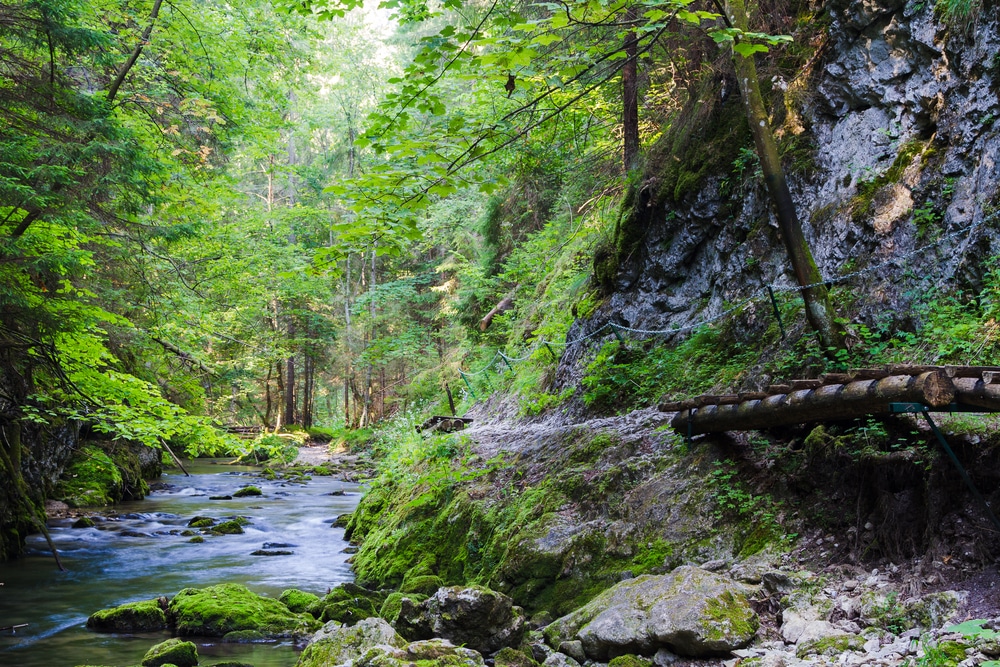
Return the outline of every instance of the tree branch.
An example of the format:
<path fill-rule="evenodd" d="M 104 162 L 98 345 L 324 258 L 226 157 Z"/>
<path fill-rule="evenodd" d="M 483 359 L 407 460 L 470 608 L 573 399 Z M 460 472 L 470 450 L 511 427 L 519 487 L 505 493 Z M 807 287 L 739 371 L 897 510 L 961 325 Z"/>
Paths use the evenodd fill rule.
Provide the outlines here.
<path fill-rule="evenodd" d="M 113 104 L 115 98 L 127 75 L 137 61 L 145 44 L 147 44 L 159 12 L 163 0 L 154 0 L 153 6 L 150 17 L 150 21 L 132 52 L 129 58 L 119 71 L 115 79 L 110 86 L 107 97 L 107 101 L 109 105 Z"/>

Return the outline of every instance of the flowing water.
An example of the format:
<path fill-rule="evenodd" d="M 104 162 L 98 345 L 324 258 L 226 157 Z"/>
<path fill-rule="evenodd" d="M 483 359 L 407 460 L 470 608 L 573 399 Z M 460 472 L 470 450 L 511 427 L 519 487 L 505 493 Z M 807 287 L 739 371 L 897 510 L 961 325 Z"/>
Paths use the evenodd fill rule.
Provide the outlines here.
<path fill-rule="evenodd" d="M 258 594 L 276 597 L 286 588 L 296 588 L 322 595 L 329 588 L 352 579 L 343 529 L 330 527 L 335 516 L 352 511 L 360 498 L 356 485 L 319 476 L 304 484 L 259 480 L 252 468 L 214 465 L 204 460 L 189 464 L 190 478 L 174 469 L 163 474 L 165 488 L 153 492 L 145 501 L 122 504 L 102 514 L 94 528 L 71 528 L 72 519 L 50 521 L 50 532 L 68 572 L 59 572 L 41 535 L 28 539 L 29 556 L 0 566 L 0 627 L 26 623 L 28 627 L 0 632 L 0 665 L 23 667 L 72 667 L 76 665 L 138 665 L 148 648 L 169 636 L 168 632 L 129 636 L 91 633 L 84 624 L 92 612 L 128 602 L 173 595 L 184 587 L 202 587 L 223 583 L 242 583 Z M 261 667 L 289 667 L 295 664 L 298 647 L 289 642 L 262 644 L 226 644 L 217 639 L 196 639 L 202 666 L 231 659 Z M 246 516 L 252 521 L 241 535 L 206 536 L 201 544 L 179 534 L 195 515 L 214 517 Z M 226 496 L 251 483 L 263 490 L 264 496 L 211 501 L 209 496 Z M 292 556 L 251 556 L 253 550 L 269 549 L 292 551 Z"/>

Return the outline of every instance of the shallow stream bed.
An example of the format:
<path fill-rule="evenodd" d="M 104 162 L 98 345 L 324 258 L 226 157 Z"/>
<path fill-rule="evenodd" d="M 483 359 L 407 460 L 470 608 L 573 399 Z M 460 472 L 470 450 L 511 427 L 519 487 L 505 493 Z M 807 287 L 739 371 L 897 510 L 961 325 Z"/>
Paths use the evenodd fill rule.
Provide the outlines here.
<path fill-rule="evenodd" d="M 98 610 L 128 602 L 175 595 L 181 588 L 240 582 L 259 594 L 277 597 L 283 589 L 296 588 L 321 595 L 335 585 L 352 580 L 343 529 L 330 527 L 335 516 L 352 511 L 360 498 L 357 485 L 319 476 L 303 484 L 261 480 L 253 468 L 216 465 L 206 460 L 189 463 L 190 478 L 171 468 L 160 479 L 167 487 L 154 492 L 144 501 L 123 504 L 101 513 L 94 528 L 71 528 L 72 519 L 50 521 L 50 530 L 68 572 L 59 572 L 41 535 L 30 537 L 28 557 L 0 565 L 0 627 L 26 623 L 28 627 L 0 632 L 0 664 L 21 667 L 72 667 L 76 665 L 138 665 L 149 646 L 170 636 L 166 632 L 131 636 L 90 633 L 85 627 L 87 616 Z M 297 647 L 289 642 L 274 644 L 226 644 L 217 639 L 196 639 L 203 666 L 230 659 L 262 667 L 289 667 L 296 662 Z M 206 535 L 200 545 L 179 534 L 194 516 L 218 517 L 245 516 L 252 522 L 242 535 Z M 249 484 L 260 487 L 264 496 L 211 501 L 210 496 L 226 496 Z M 291 551 L 292 555 L 252 556 L 256 550 Z"/>

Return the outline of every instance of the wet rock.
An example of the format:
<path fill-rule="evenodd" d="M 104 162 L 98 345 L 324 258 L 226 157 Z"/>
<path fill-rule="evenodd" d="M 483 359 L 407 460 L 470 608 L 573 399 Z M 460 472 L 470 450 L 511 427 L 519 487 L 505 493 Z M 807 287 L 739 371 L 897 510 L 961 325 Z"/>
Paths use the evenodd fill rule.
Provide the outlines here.
<path fill-rule="evenodd" d="M 274 550 L 261 549 L 253 551 L 249 554 L 252 556 L 261 556 L 270 557 L 281 556 L 294 555 L 294 551 L 284 550 Z"/>
<path fill-rule="evenodd" d="M 232 496 L 236 498 L 262 496 L 263 494 L 262 490 L 258 487 L 254 486 L 246 486 L 236 491 Z"/>
<path fill-rule="evenodd" d="M 168 611 L 175 620 L 177 634 L 181 636 L 198 635 L 202 636 L 221 637 L 231 632 L 246 630 L 255 630 L 269 637 L 285 637 L 302 636 L 312 631 L 318 624 L 308 616 L 294 613 L 278 600 L 258 596 L 244 586 L 236 584 L 222 584 L 202 589 L 187 588 L 180 591 L 170 602 Z"/>
<path fill-rule="evenodd" d="M 99 632 L 128 633 L 153 632 L 169 628 L 168 620 L 164 610 L 158 600 L 143 601 L 125 604 L 110 609 L 100 610 L 89 617 L 86 624 L 89 629 Z"/>
<path fill-rule="evenodd" d="M 271 542 L 267 542 L 262 545 L 262 549 L 276 549 L 293 548 L 297 546 L 297 545 L 289 543 Z"/>
<path fill-rule="evenodd" d="M 588 657 L 601 661 L 628 653 L 651 654 L 661 647 L 668 647 L 680 655 L 696 657 L 719 655 L 748 645 L 756 635 L 758 621 L 742 588 L 732 580 L 691 566 L 683 566 L 664 576 L 646 575 L 618 584 L 600 595 L 580 609 L 555 621 L 544 630 L 549 645 L 556 646 L 570 639 L 580 639 Z"/>
<path fill-rule="evenodd" d="M 205 540 L 203 536 L 197 535 L 196 535 L 187 540 L 191 543 L 204 543 Z"/>
<path fill-rule="evenodd" d="M 408 667 L 412 665 L 436 665 L 452 667 L 481 667 L 485 664 L 481 654 L 468 648 L 456 646 L 444 639 L 431 639 L 411 643 L 402 648 L 380 645 L 374 647 L 354 663 L 354 667 Z"/>
<path fill-rule="evenodd" d="M 88 516 L 84 516 L 76 520 L 71 526 L 71 527 L 75 529 L 84 528 L 90 528 L 96 526 L 95 522 L 92 518 Z"/>
<path fill-rule="evenodd" d="M 376 646 L 385 646 L 389 648 L 400 648 L 406 645 L 406 641 L 387 623 L 379 618 L 369 618 L 361 621 L 352 627 L 344 627 L 335 622 L 328 623 L 312 637 L 309 644 L 302 653 L 296 667 L 325 667 L 331 665 L 350 664 Z"/>
<path fill-rule="evenodd" d="M 197 647 L 194 643 L 177 638 L 173 638 L 154 646 L 146 653 L 141 662 L 142 667 L 160 667 L 164 665 L 171 664 L 177 667 L 195 667 L 198 663 Z"/>
<path fill-rule="evenodd" d="M 335 528 L 346 528 L 350 521 L 353 514 L 347 513 L 349 514 L 341 514 L 331 521 L 331 526 Z"/>
<path fill-rule="evenodd" d="M 396 627 L 403 636 L 414 639 L 428 639 L 432 637 L 441 637 L 484 653 L 492 653 L 506 646 L 518 646 L 524 636 L 525 620 L 521 609 L 513 606 L 513 601 L 505 595 L 480 586 L 462 587 L 439 588 L 434 595 L 417 605 L 410 604 L 408 600 L 403 599 Z"/>
<path fill-rule="evenodd" d="M 196 516 L 187 523 L 188 528 L 204 528 L 214 526 L 216 522 L 216 520 L 210 517 L 200 516 Z"/>
<path fill-rule="evenodd" d="M 128 537 L 147 538 L 152 537 L 152 535 L 138 531 L 130 530 L 123 530 L 118 534 L 123 537 Z"/>
<path fill-rule="evenodd" d="M 209 496 L 209 500 L 229 500 L 233 499 L 233 496 L 229 495 L 221 495 L 219 496 Z"/>
<path fill-rule="evenodd" d="M 233 534 L 244 534 L 243 522 L 236 520 L 230 520 L 211 527 L 210 531 L 214 534 L 222 535 Z"/>
<path fill-rule="evenodd" d="M 265 642 L 271 639 L 267 634 L 256 630 L 240 630 L 227 633 L 223 637 L 223 642 L 230 643 L 242 643 L 240 644 Z"/>

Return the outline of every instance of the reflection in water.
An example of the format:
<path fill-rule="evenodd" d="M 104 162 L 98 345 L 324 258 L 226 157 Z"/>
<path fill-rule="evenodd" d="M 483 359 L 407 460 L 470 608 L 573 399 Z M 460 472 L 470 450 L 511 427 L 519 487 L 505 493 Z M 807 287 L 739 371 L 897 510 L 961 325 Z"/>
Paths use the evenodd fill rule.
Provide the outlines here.
<path fill-rule="evenodd" d="M 130 636 L 96 634 L 85 630 L 86 618 L 96 610 L 128 602 L 172 595 L 184 587 L 202 587 L 226 582 L 243 583 L 257 593 L 277 597 L 283 589 L 296 588 L 322 595 L 328 588 L 352 579 L 342 529 L 329 526 L 336 516 L 353 510 L 359 499 L 356 485 L 318 476 L 304 485 L 256 479 L 251 468 L 212 465 L 200 460 L 189 465 L 191 477 L 172 471 L 161 478 L 168 486 L 142 501 L 120 505 L 96 518 L 96 527 L 71 529 L 72 520 L 50 521 L 50 530 L 68 572 L 58 572 L 41 536 L 29 538 L 29 557 L 0 565 L 0 627 L 28 622 L 27 628 L 0 633 L 0 664 L 22 667 L 72 667 L 76 665 L 137 665 L 150 646 L 168 636 L 164 633 Z M 198 643 L 203 665 L 232 659 L 262 667 L 287 667 L 295 663 L 295 648 L 290 644 L 233 645 L 207 639 Z M 242 535 L 205 536 L 203 544 L 192 543 L 180 534 L 194 515 L 217 517 L 245 516 L 252 520 Z M 251 483 L 263 490 L 264 496 L 209 501 L 209 496 L 226 496 Z M 294 552 L 284 556 L 250 556 L 267 545 L 282 544 L 281 550 Z M 345 490 L 345 495 L 328 495 Z"/>

